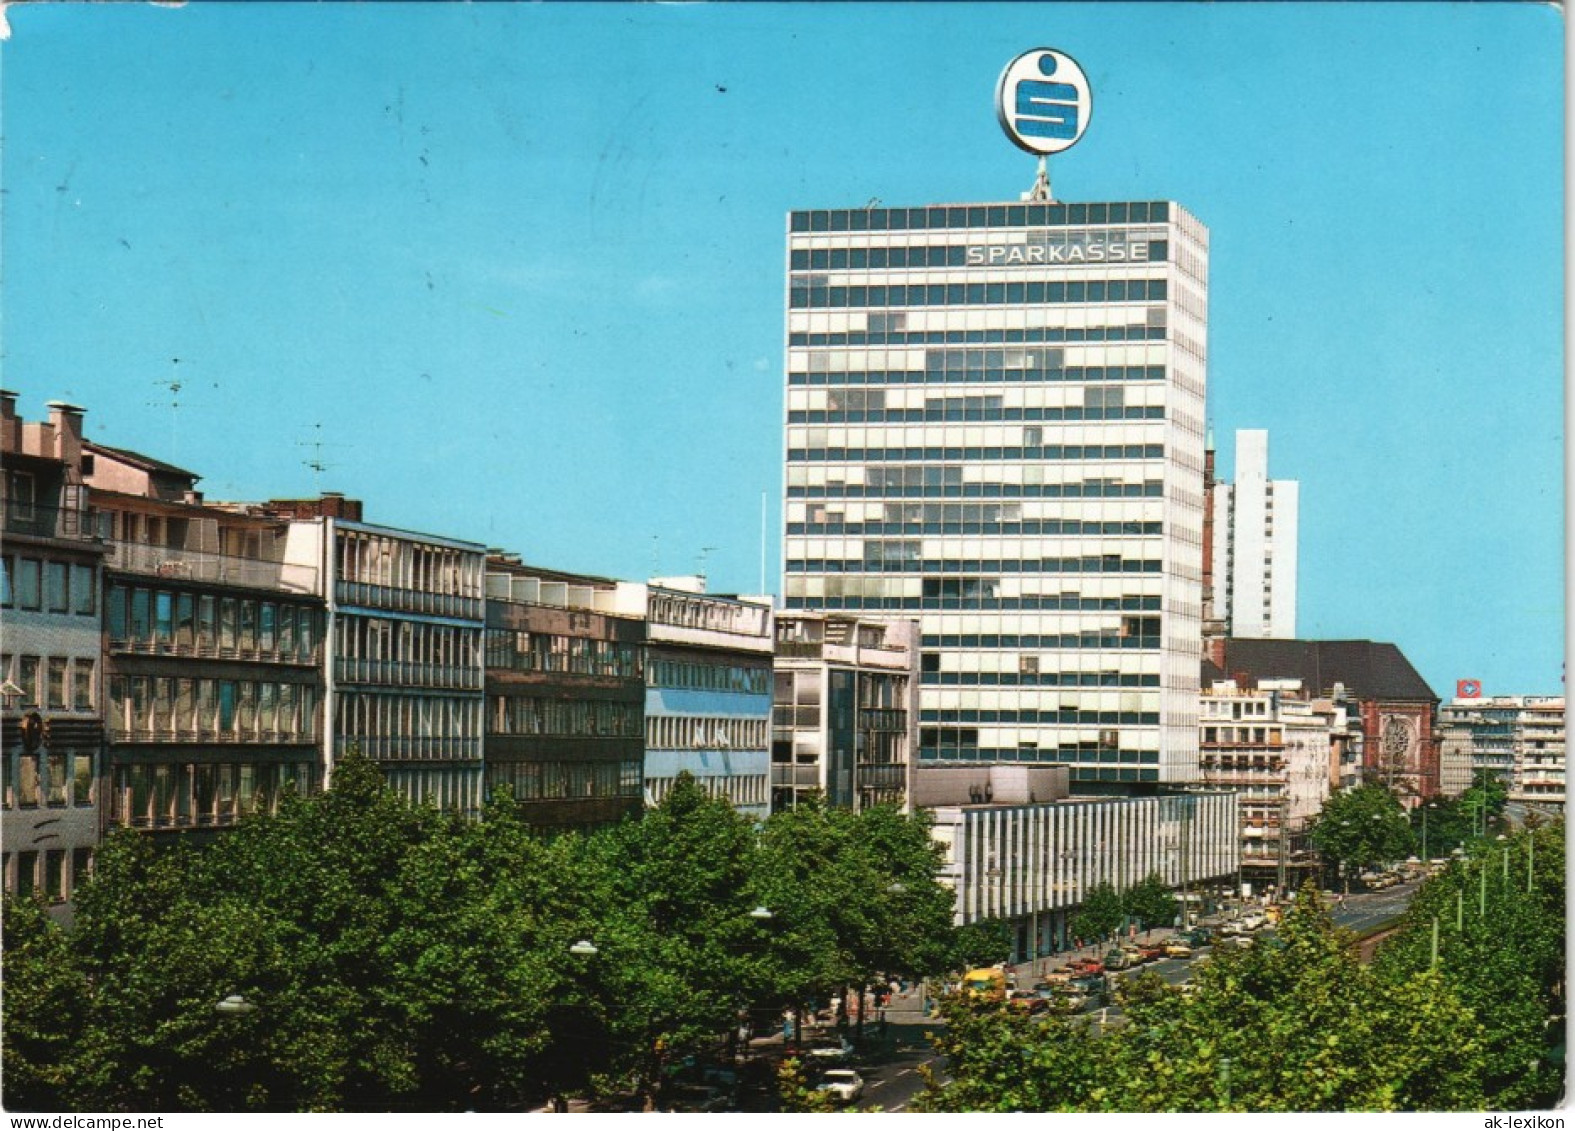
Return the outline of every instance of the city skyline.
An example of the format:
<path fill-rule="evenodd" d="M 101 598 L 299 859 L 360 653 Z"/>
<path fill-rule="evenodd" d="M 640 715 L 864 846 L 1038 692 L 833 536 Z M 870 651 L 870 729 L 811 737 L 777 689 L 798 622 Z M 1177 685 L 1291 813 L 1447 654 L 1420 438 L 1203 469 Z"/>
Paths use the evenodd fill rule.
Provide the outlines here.
<path fill-rule="evenodd" d="M 1224 479 L 1232 477 L 1230 438 L 1239 427 L 1270 431 L 1276 474 L 1302 483 L 1299 633 L 1307 639 L 1365 638 L 1396 643 L 1445 701 L 1459 678 L 1480 679 L 1485 695 L 1562 693 L 1563 586 L 1562 398 L 1562 26 L 1555 10 L 1534 6 L 890 6 L 347 6 L 11 7 L 1 87 L 6 131 L 5 377 L 30 419 L 57 397 L 85 406 L 88 438 L 191 468 L 212 500 L 343 492 L 366 500 L 368 521 L 503 546 L 542 566 L 631 579 L 706 571 L 718 592 L 781 591 L 782 274 L 790 209 L 1018 199 L 1034 171 L 994 124 L 993 84 L 1008 59 L 1031 46 L 1057 46 L 1082 62 L 1094 89 L 1094 118 L 1078 147 L 1050 164 L 1058 200 L 1178 200 L 1211 229 L 1209 414 Z M 1520 397 L 1483 397 L 1508 377 Z"/>

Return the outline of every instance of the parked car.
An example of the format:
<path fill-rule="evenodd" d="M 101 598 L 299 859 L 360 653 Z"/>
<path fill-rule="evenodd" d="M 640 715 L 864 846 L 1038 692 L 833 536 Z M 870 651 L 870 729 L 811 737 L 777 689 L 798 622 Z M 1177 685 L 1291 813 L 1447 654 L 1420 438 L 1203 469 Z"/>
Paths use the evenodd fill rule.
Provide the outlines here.
<path fill-rule="evenodd" d="M 1192 956 L 1192 948 L 1190 942 L 1182 936 L 1175 936 L 1164 943 L 1164 952 L 1167 957 L 1188 958 Z"/>
<path fill-rule="evenodd" d="M 1042 1012 L 1049 1007 L 1051 994 L 1042 995 L 1034 990 L 1012 991 L 1007 1000 L 1007 1004 L 1011 1008 L 1031 1014 Z"/>
<path fill-rule="evenodd" d="M 1105 955 L 1104 964 L 1107 969 L 1119 971 L 1127 969 L 1136 964 L 1138 960 L 1135 955 L 1123 948 L 1113 948 Z"/>
<path fill-rule="evenodd" d="M 1067 968 L 1074 976 L 1080 973 L 1095 974 L 1103 973 L 1105 968 L 1103 963 L 1096 959 L 1085 958 L 1072 961 Z"/>
<path fill-rule="evenodd" d="M 845 1038 L 839 1038 L 834 1041 L 821 1041 L 810 1047 L 804 1054 L 811 1064 L 843 1064 L 852 1056 L 854 1049 L 851 1043 Z"/>
<path fill-rule="evenodd" d="M 821 1080 L 816 1086 L 816 1090 L 829 1093 L 839 1102 L 844 1104 L 853 1103 L 862 1093 L 865 1083 L 855 1070 L 843 1068 L 833 1068 L 825 1071 Z"/>
<path fill-rule="evenodd" d="M 713 1112 L 730 1110 L 733 1106 L 732 1097 L 721 1088 L 705 1085 L 682 1084 L 672 1087 L 667 1093 L 665 1107 L 672 1112 Z"/>

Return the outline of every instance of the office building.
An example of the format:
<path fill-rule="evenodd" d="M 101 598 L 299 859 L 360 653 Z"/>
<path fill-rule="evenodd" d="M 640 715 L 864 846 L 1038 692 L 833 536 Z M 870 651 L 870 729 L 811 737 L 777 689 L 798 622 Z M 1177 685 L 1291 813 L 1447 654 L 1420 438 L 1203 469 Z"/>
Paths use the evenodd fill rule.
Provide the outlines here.
<path fill-rule="evenodd" d="M 1563 696 L 1497 696 L 1489 697 L 1457 697 L 1439 708 L 1439 725 L 1446 754 L 1457 754 L 1449 761 L 1460 767 L 1442 791 L 1448 795 L 1459 796 L 1478 772 L 1492 773 L 1508 786 L 1509 800 L 1551 811 L 1562 810 L 1565 799 L 1566 700 Z"/>
<path fill-rule="evenodd" d="M 601 610 L 616 596 L 616 581 L 533 568 L 512 555 L 493 552 L 487 558 L 485 776 L 488 793 L 507 786 L 526 821 L 540 828 L 592 828 L 639 815 L 643 809 L 644 701 L 644 622 L 642 618 L 613 616 Z"/>
<path fill-rule="evenodd" d="M 1297 549 L 1299 485 L 1296 481 L 1268 479 L 1268 432 L 1261 430 L 1239 430 L 1236 434 L 1234 481 L 1212 483 L 1212 527 L 1210 572 L 1217 611 L 1224 624 L 1224 634 L 1231 637 L 1290 639 L 1296 636 Z"/>
<path fill-rule="evenodd" d="M 0 805 L 0 846 L 4 891 L 24 895 L 40 892 L 61 909 L 89 872 L 102 818 L 101 584 L 106 547 L 93 516 L 82 472 L 93 460 L 83 449 L 81 408 L 51 402 L 48 422 L 26 422 L 16 413 L 16 393 L 0 389 L 0 511 L 5 539 L 0 551 L 0 618 L 3 622 L 0 657 Z"/>
<path fill-rule="evenodd" d="M 1074 791 L 1140 791 L 1196 780 L 1202 565 L 1208 232 L 1174 202 L 1112 203 L 1017 203 L 798 211 L 788 221 L 784 607 L 920 620 L 920 760 L 1067 763 Z"/>
<path fill-rule="evenodd" d="M 655 579 L 648 583 L 619 583 L 610 610 L 624 617 L 643 618 L 646 625 L 644 722 L 645 726 L 644 788 L 646 805 L 658 805 L 682 772 L 689 772 L 711 795 L 728 800 L 741 813 L 764 820 L 770 810 L 770 736 L 772 681 L 772 607 L 764 600 L 706 594 L 703 577 Z"/>
<path fill-rule="evenodd" d="M 323 688 L 322 653 L 326 616 L 316 568 L 284 560 L 289 524 L 280 519 L 204 502 L 196 474 L 135 452 L 89 443 L 91 499 L 109 547 L 104 595 L 104 668 L 110 785 L 109 824 L 157 833 L 201 834 L 233 825 L 248 814 L 273 811 L 288 790 L 308 792 L 319 786 Z"/>
<path fill-rule="evenodd" d="M 772 811 L 794 807 L 805 794 L 818 792 L 830 805 L 857 808 L 883 804 L 907 807 L 917 730 L 917 623 L 912 621 L 880 621 L 847 614 L 782 612 L 776 615 L 771 768 Z"/>

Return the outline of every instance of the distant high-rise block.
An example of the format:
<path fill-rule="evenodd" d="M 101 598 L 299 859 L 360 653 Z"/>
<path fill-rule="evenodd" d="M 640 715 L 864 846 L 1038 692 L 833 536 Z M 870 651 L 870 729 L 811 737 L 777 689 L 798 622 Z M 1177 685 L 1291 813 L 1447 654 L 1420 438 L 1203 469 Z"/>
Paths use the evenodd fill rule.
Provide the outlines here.
<path fill-rule="evenodd" d="M 1226 627 L 1225 634 L 1237 638 L 1293 639 L 1296 635 L 1297 545 L 1299 483 L 1292 480 L 1268 479 L 1268 432 L 1261 430 L 1240 430 L 1236 433 L 1235 482 L 1214 485 L 1212 566 L 1217 610 Z"/>

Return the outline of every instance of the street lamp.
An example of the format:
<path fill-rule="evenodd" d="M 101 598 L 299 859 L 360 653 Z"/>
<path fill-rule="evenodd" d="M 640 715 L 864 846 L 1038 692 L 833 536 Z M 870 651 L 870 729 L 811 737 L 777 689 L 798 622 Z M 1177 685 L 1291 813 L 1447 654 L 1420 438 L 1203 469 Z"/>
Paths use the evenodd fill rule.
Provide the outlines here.
<path fill-rule="evenodd" d="M 764 922 L 774 918 L 774 914 L 769 909 L 761 905 L 748 912 L 748 916 L 758 922 Z"/>
<path fill-rule="evenodd" d="M 599 949 L 591 941 L 582 939 L 576 942 L 569 947 L 569 953 L 578 956 L 593 956 L 599 954 Z"/>

